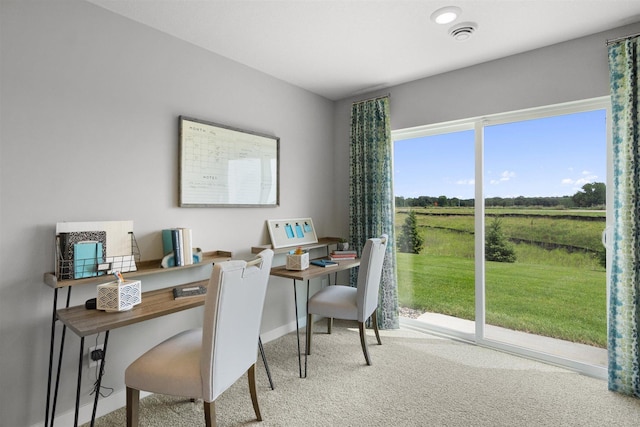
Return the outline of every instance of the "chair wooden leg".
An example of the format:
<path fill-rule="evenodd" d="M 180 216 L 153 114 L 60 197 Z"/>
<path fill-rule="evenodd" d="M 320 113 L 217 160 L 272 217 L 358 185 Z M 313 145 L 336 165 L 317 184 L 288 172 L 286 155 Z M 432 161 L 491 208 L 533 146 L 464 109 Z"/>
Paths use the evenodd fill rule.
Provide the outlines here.
<path fill-rule="evenodd" d="M 382 345 L 379 333 L 377 318 L 377 312 L 378 311 L 374 310 L 371 317 L 372 322 L 372 326 L 373 326 L 378 345 Z"/>
<path fill-rule="evenodd" d="M 209 402 L 203 401 L 204 410 L 205 426 L 208 427 L 216 427 L 215 401 Z"/>
<path fill-rule="evenodd" d="M 311 354 L 311 346 L 313 330 L 313 314 L 308 314 L 307 318 L 306 335 L 306 354 L 309 355 Z"/>
<path fill-rule="evenodd" d="M 139 390 L 128 387 L 126 387 L 126 423 L 127 427 L 138 427 L 139 411 Z"/>
<path fill-rule="evenodd" d="M 367 346 L 365 330 L 365 326 L 364 322 L 358 322 L 360 335 L 361 344 L 364 355 L 366 362 L 367 365 L 371 365 L 371 363 L 369 355 Z"/>
<path fill-rule="evenodd" d="M 262 419 L 258 402 L 257 395 L 255 376 L 255 364 L 252 364 L 248 371 L 248 376 L 249 388 L 252 402 L 255 414 L 258 421 L 262 421 Z"/>

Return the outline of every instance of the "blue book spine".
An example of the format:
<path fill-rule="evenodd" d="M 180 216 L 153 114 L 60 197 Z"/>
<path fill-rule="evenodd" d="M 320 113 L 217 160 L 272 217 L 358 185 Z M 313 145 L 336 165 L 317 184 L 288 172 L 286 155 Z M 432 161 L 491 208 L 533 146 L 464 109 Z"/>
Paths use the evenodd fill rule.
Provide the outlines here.
<path fill-rule="evenodd" d="M 172 247 L 173 249 L 175 266 L 182 266 L 184 265 L 182 257 L 182 251 L 180 235 L 180 231 L 177 229 L 171 229 L 172 239 Z"/>

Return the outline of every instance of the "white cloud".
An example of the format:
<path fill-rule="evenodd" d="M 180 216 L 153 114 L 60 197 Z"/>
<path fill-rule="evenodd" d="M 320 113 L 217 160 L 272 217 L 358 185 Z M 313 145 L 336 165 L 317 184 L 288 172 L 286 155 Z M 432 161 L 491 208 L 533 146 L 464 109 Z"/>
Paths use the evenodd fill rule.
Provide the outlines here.
<path fill-rule="evenodd" d="M 456 180 L 456 184 L 461 185 L 471 185 L 469 186 L 475 185 L 475 180 L 473 179 L 462 179 L 457 181 Z"/>
<path fill-rule="evenodd" d="M 501 173 L 499 178 L 497 179 L 491 179 L 489 182 L 494 185 L 500 184 L 500 183 L 509 181 L 510 180 L 515 177 L 516 177 L 516 172 L 506 170 Z"/>

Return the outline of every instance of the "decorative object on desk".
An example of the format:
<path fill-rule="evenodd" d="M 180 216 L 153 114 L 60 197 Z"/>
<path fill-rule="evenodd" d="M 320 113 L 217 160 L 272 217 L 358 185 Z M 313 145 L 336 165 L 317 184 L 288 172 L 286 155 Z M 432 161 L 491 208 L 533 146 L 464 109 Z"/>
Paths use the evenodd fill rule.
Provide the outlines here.
<path fill-rule="evenodd" d="M 293 254 L 288 254 L 286 258 L 286 270 L 295 270 L 300 271 L 309 268 L 309 253 L 303 251 L 301 247 L 298 247 Z"/>
<path fill-rule="evenodd" d="M 180 190 L 179 207 L 275 207 L 279 205 L 279 138 L 273 136 L 251 132 L 196 119 L 179 116 L 180 140 Z"/>
<path fill-rule="evenodd" d="M 179 287 L 173 288 L 173 295 L 174 299 L 180 299 L 185 298 L 194 297 L 206 294 L 207 290 L 205 286 L 186 286 L 184 287 Z"/>
<path fill-rule="evenodd" d="M 141 303 L 141 280 L 124 280 L 111 282 L 97 286 L 98 293 L 97 300 L 97 309 L 110 312 L 126 311 L 132 309 L 136 305 Z"/>
<path fill-rule="evenodd" d="M 294 219 L 274 220 L 267 220 L 267 225 L 273 249 L 279 248 L 297 246 L 308 244 L 317 243 L 318 239 L 311 218 L 298 218 Z"/>
<path fill-rule="evenodd" d="M 337 244 L 337 250 L 340 251 L 347 251 L 349 248 L 349 244 L 346 238 L 340 238 Z"/>
<path fill-rule="evenodd" d="M 323 259 L 318 259 L 310 261 L 311 264 L 322 267 L 331 267 L 336 266 L 339 264 L 337 262 L 329 260 Z"/>
<path fill-rule="evenodd" d="M 98 271 L 98 265 L 104 263 L 103 254 L 103 245 L 101 242 L 93 241 L 86 241 L 73 244 L 73 253 L 74 279 L 92 277 L 104 274 L 104 271 Z"/>
<path fill-rule="evenodd" d="M 176 267 L 174 256 L 173 252 L 168 253 L 170 254 L 165 255 L 161 261 L 161 267 L 166 268 Z M 197 264 L 201 262 L 203 257 L 203 252 L 201 248 L 192 248 L 192 256 L 193 262 L 189 265 Z"/>

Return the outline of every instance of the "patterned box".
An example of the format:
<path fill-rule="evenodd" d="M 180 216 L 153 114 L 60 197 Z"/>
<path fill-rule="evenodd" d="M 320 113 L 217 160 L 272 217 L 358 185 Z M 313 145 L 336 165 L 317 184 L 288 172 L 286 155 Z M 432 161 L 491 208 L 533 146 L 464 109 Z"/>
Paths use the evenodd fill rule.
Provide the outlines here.
<path fill-rule="evenodd" d="M 111 312 L 129 310 L 141 302 L 141 281 L 137 280 L 133 281 L 129 280 L 122 282 L 111 282 L 97 286 L 98 291 L 97 302 L 97 309 L 103 310 Z"/>
<path fill-rule="evenodd" d="M 293 255 L 287 255 L 286 260 L 286 270 L 304 270 L 309 268 L 309 253 L 304 253 L 299 255 L 291 254 Z"/>

